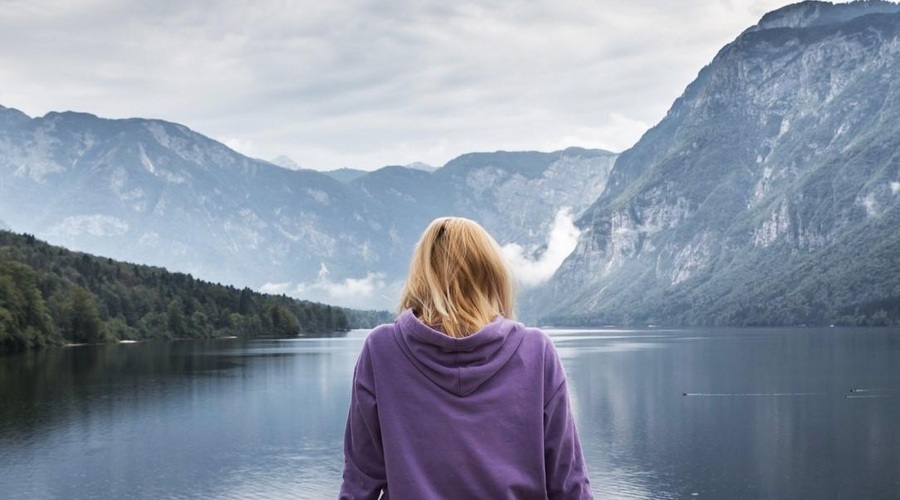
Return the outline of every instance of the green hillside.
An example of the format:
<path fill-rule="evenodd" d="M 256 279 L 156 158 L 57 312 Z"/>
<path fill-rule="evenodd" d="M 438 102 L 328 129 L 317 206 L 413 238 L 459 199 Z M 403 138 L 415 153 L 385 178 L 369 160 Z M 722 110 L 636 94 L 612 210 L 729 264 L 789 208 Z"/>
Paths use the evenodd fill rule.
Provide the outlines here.
<path fill-rule="evenodd" d="M 391 319 L 389 313 L 356 311 L 286 297 L 261 294 L 250 290 L 200 281 L 187 274 L 169 272 L 161 268 L 125 263 L 52 246 L 31 236 L 0 231 L 0 352 L 18 351 L 68 343 L 99 343 L 123 340 L 275 336 L 331 336 L 352 328 L 370 327 Z"/>

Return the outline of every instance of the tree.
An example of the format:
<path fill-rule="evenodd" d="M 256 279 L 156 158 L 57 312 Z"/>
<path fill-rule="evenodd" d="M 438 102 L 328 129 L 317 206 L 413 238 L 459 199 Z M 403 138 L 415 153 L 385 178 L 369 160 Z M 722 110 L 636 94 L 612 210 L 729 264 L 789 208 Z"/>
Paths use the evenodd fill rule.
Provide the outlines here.
<path fill-rule="evenodd" d="M 0 255 L 0 351 L 5 350 L 15 351 L 46 345 L 54 334 L 53 324 L 38 285 L 37 275 L 32 268 L 24 264 L 8 261 Z"/>
<path fill-rule="evenodd" d="M 92 295 L 82 287 L 75 285 L 71 290 L 66 306 L 66 314 L 67 338 L 76 342 L 86 342 L 91 343 L 102 342 L 106 340 L 105 329 Z"/>
<path fill-rule="evenodd" d="M 270 314 L 273 333 L 279 336 L 295 336 L 299 334 L 300 330 L 300 325 L 299 321 L 295 315 L 282 305 L 278 304 L 273 306 L 270 310 Z"/>
<path fill-rule="evenodd" d="M 91 343 L 134 338 L 211 337 L 225 335 L 257 336 L 262 335 L 288 336 L 311 335 L 354 327 L 374 326 L 374 312 L 352 311 L 287 297 L 262 294 L 251 290 L 202 282 L 187 274 L 171 273 L 159 268 L 122 263 L 52 246 L 35 239 L 0 230 L 0 351 L 18 351 L 66 341 Z"/>
<path fill-rule="evenodd" d="M 174 337 L 184 337 L 186 332 L 185 323 L 185 318 L 182 309 L 183 304 L 180 297 L 176 297 L 169 302 L 166 309 L 168 330 Z"/>

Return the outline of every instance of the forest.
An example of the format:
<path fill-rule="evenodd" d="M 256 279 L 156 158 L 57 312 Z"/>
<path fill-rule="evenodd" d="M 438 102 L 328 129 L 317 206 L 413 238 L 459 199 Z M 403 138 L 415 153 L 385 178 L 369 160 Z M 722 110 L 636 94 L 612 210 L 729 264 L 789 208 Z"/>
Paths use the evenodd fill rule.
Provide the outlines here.
<path fill-rule="evenodd" d="M 393 320 L 387 311 L 359 311 L 287 297 L 257 293 L 249 289 L 205 282 L 183 273 L 169 272 L 162 268 L 126 263 L 52 246 L 30 235 L 0 231 L 0 352 L 11 352 L 76 343 L 103 343 L 127 340 L 170 339 L 184 338 L 334 336 L 353 328 L 367 328 Z"/>

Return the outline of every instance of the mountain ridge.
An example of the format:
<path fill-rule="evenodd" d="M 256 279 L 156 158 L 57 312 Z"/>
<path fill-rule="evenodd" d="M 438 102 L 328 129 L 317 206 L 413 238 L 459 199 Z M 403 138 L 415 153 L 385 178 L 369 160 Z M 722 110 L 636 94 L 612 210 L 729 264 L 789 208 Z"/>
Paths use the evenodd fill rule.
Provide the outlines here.
<path fill-rule="evenodd" d="M 757 24 L 747 29 L 744 33 L 769 29 L 788 28 L 806 28 L 814 26 L 843 23 L 862 16 L 884 14 L 892 14 L 900 12 L 900 5 L 894 2 L 879 0 L 867 0 L 838 4 L 821 1 L 805 1 L 785 6 L 765 14 Z"/>
<path fill-rule="evenodd" d="M 746 31 L 723 48 L 678 98 L 663 120 L 616 160 L 607 189 L 576 223 L 583 231 L 579 245 L 535 302 L 552 303 L 551 296 L 561 300 L 544 311 L 545 320 L 553 323 L 628 324 L 849 324 L 866 320 L 851 312 L 868 301 L 900 300 L 900 283 L 889 276 L 871 275 L 867 266 L 873 261 L 894 266 L 896 257 L 876 251 L 875 242 L 897 242 L 897 236 L 872 220 L 895 221 L 899 198 L 892 182 L 900 181 L 897 161 L 900 102 L 900 54 L 900 14 L 850 16 L 848 21 L 797 27 Z M 804 268 L 820 268 L 823 261 L 832 263 L 821 278 L 806 278 L 787 288 L 778 278 Z M 881 294 L 860 292 L 847 269 L 857 269 Z M 877 238 L 860 231 L 860 227 L 880 228 Z M 846 261 L 835 262 L 832 256 L 841 255 Z M 844 283 L 831 280 L 844 275 Z M 863 240 L 870 245 L 856 249 Z"/>
<path fill-rule="evenodd" d="M 305 169 L 292 170 L 247 157 L 180 124 L 157 120 L 100 118 L 88 113 L 53 112 L 37 119 L 7 108 L 0 112 L 0 215 L 14 230 L 32 233 L 55 244 L 125 260 L 158 265 L 213 281 L 260 289 L 264 287 L 324 302 L 391 297 L 399 287 L 417 236 L 434 216 L 459 215 L 480 219 L 504 243 L 513 242 L 531 247 L 544 241 L 557 212 L 565 206 L 578 215 L 602 190 L 614 157 L 572 150 L 565 154 L 522 153 L 531 163 L 528 177 L 513 165 L 497 166 L 490 153 L 479 156 L 482 162 L 453 177 L 406 167 L 389 167 L 341 179 L 332 174 Z M 341 303 L 345 306 L 393 308 L 388 298 L 378 303 Z M 526 206 L 517 197 L 525 192 L 534 200 Z M 348 294 L 361 283 L 366 294 Z M 506 209 L 515 213 L 509 221 L 503 214 Z M 381 284 L 369 289 L 370 277 Z M 546 189 L 556 195 L 544 198 Z"/>

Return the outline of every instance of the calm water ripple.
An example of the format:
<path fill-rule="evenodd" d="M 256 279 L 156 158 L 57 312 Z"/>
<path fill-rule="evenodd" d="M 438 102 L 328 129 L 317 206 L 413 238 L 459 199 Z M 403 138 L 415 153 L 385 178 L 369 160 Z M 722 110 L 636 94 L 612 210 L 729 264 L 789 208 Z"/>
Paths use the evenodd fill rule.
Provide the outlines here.
<path fill-rule="evenodd" d="M 631 499 L 716 498 L 899 498 L 900 487 L 900 349 L 900 331 L 836 329 L 590 330 L 551 330 L 569 376 L 573 406 L 597 497 Z M 0 358 L 0 498 L 230 499 L 335 498 L 340 479 L 342 438 L 353 365 L 366 332 L 356 331 L 341 339 L 231 340 L 77 347 Z"/>

